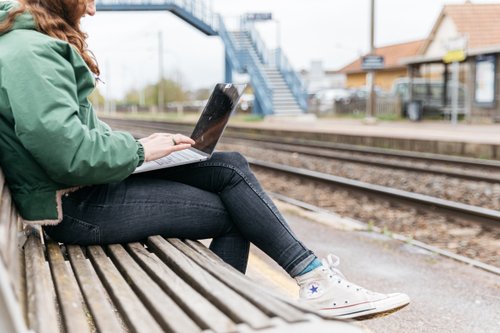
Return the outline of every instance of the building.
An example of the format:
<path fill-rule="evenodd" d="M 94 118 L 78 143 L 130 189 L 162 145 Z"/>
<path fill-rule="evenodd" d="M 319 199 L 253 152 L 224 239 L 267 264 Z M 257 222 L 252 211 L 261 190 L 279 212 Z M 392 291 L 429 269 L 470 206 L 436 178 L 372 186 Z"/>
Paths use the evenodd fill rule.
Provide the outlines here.
<path fill-rule="evenodd" d="M 338 71 L 330 70 L 325 70 L 322 61 L 316 60 L 311 62 L 309 70 L 304 70 L 300 71 L 301 79 L 304 83 L 309 96 L 314 94 L 321 90 L 325 89 L 340 88 L 344 88 L 346 83 L 346 76 Z"/>
<path fill-rule="evenodd" d="M 454 51 L 464 52 L 464 58 L 460 59 L 459 80 L 466 89 L 465 114 L 470 119 L 500 121 L 500 106 L 498 102 L 500 88 L 497 82 L 500 73 L 497 65 L 500 54 L 500 4 L 474 4 L 468 3 L 444 6 L 429 36 L 416 56 L 403 59 L 402 63 L 407 66 L 412 77 L 429 77 L 436 78 L 444 82 L 450 82 L 451 76 L 451 65 L 444 61 L 444 56 Z M 442 98 L 445 103 L 449 100 L 450 92 L 446 84 Z"/>
<path fill-rule="evenodd" d="M 425 43 L 424 39 L 415 41 L 397 44 L 376 48 L 375 54 L 384 57 L 384 68 L 377 71 L 375 79 L 375 85 L 385 90 L 390 90 L 394 81 L 399 78 L 408 76 L 408 69 L 406 65 L 401 62 L 402 59 L 417 56 Z M 361 66 L 362 62 L 362 56 L 351 63 L 339 70 L 339 72 L 346 75 L 346 86 L 349 88 L 358 88 L 366 85 L 366 71 L 362 70 Z"/>

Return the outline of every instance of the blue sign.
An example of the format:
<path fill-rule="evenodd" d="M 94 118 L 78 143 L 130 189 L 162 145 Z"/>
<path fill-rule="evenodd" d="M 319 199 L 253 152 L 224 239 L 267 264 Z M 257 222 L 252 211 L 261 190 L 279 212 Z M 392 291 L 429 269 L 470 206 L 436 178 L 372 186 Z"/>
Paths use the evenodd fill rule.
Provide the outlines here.
<path fill-rule="evenodd" d="M 272 13 L 246 13 L 244 17 L 245 17 L 246 20 L 251 21 L 261 21 L 272 20 Z"/>
<path fill-rule="evenodd" d="M 371 55 L 367 55 L 362 58 L 362 67 L 361 65 L 362 70 L 368 71 L 382 69 L 384 68 L 384 58 L 383 56 Z"/>

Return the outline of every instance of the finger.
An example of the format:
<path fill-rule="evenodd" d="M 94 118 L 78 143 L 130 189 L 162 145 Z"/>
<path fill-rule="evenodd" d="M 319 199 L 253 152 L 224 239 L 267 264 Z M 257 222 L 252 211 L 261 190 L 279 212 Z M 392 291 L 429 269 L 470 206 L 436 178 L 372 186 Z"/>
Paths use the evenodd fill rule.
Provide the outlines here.
<path fill-rule="evenodd" d="M 177 144 L 184 143 L 188 143 L 192 145 L 195 144 L 195 141 L 189 137 L 181 134 L 175 134 L 174 137 L 174 139 Z"/>
<path fill-rule="evenodd" d="M 153 137 L 160 137 L 171 136 L 174 134 L 170 133 L 154 133 L 150 136 Z"/>
<path fill-rule="evenodd" d="M 168 151 L 173 152 L 182 150 L 187 149 L 191 147 L 191 144 L 179 144 L 168 148 Z"/>

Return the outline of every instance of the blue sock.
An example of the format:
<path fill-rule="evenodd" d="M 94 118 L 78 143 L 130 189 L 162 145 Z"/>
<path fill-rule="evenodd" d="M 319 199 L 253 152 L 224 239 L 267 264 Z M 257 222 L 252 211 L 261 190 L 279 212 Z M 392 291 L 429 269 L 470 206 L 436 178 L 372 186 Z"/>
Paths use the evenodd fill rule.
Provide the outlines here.
<path fill-rule="evenodd" d="M 298 274 L 296 275 L 298 276 L 303 275 L 321 266 L 322 266 L 322 262 L 317 258 L 315 258 L 305 269 Z"/>

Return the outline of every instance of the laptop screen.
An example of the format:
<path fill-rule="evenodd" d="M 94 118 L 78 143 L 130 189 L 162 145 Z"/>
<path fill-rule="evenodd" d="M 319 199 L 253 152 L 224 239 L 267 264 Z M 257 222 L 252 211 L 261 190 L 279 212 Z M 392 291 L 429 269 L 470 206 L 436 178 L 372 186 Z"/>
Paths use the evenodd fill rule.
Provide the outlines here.
<path fill-rule="evenodd" d="M 232 112 L 236 107 L 245 85 L 221 84 L 217 84 L 214 89 L 192 133 L 191 137 L 196 143 L 192 146 L 200 151 L 210 154 L 214 151 L 215 147 L 223 132 Z"/>

